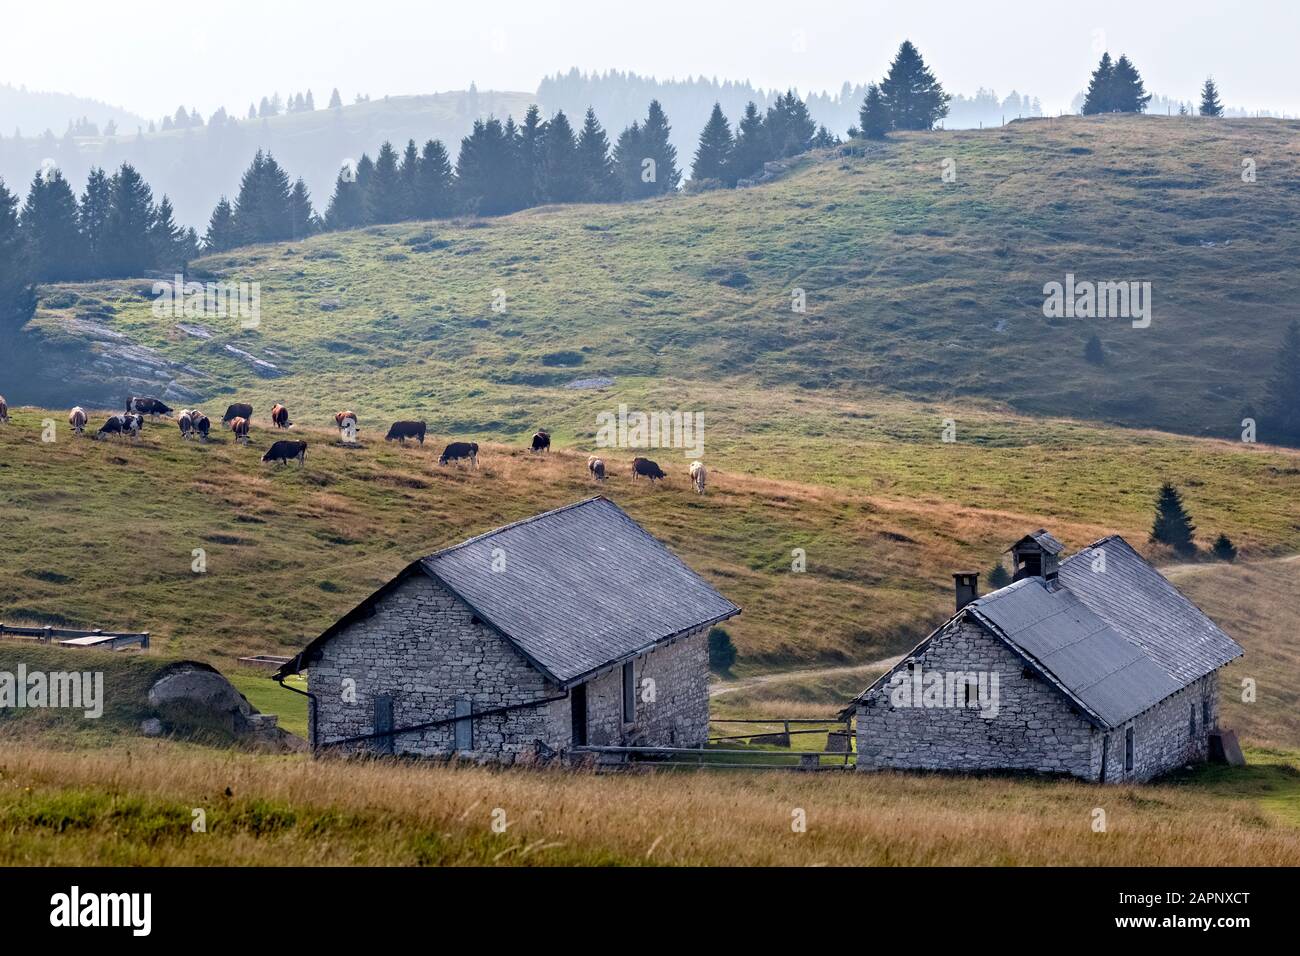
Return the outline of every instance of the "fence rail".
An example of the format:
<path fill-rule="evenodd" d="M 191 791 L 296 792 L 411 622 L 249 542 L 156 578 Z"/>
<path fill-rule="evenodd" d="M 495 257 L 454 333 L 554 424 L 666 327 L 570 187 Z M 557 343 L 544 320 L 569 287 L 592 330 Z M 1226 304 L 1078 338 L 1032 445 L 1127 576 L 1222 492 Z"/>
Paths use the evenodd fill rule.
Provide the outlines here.
<path fill-rule="evenodd" d="M 143 649 L 149 648 L 150 632 L 129 633 L 107 632 L 100 629 L 88 630 L 51 627 L 53 626 L 33 627 L 16 626 L 0 623 L 0 638 L 9 637 L 23 638 L 42 643 L 73 647 L 92 647 L 116 650 L 125 647 L 137 645 Z"/>

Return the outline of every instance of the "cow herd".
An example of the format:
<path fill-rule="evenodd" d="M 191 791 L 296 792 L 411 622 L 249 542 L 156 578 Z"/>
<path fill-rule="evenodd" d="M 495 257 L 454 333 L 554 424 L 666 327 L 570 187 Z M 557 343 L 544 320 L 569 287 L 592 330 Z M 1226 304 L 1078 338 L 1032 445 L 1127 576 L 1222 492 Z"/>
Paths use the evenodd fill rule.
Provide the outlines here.
<path fill-rule="evenodd" d="M 93 436 L 99 440 L 111 437 L 138 439 L 147 415 L 153 421 L 173 415 L 174 410 L 158 399 L 143 397 L 130 397 L 124 413 L 109 416 Z M 195 440 L 207 442 L 211 428 L 211 420 L 198 409 L 184 409 L 175 415 L 182 441 Z M 248 445 L 253 409 L 252 404 L 234 403 L 228 407 L 221 421 L 238 443 Z M 308 445 L 305 441 L 277 440 L 263 456 L 262 463 L 284 463 L 295 461 L 303 468 Z M 447 445 L 438 459 L 442 466 L 464 462 L 477 469 L 480 446 L 476 443 L 456 441 Z M 384 440 L 404 444 L 409 439 L 423 445 L 428 430 L 425 421 L 397 421 L 391 426 Z M 647 458 L 639 457 L 632 461 L 631 480 L 645 478 L 652 484 L 668 477 L 659 464 Z M 342 410 L 333 417 L 343 444 L 356 444 L 359 418 L 352 410 Z M 696 461 L 690 465 L 689 474 L 693 490 L 704 495 L 708 471 L 702 462 Z M 86 411 L 78 405 L 69 411 L 68 422 L 74 435 L 83 436 L 89 420 Z M 271 422 L 276 430 L 287 430 L 293 426 L 286 406 L 277 402 L 271 410 Z M 592 455 L 587 462 L 588 473 L 595 482 L 602 483 L 611 475 L 603 459 Z M 540 428 L 532 437 L 530 453 L 549 454 L 552 436 Z M 0 425 L 9 422 L 8 406 L 0 395 Z"/>

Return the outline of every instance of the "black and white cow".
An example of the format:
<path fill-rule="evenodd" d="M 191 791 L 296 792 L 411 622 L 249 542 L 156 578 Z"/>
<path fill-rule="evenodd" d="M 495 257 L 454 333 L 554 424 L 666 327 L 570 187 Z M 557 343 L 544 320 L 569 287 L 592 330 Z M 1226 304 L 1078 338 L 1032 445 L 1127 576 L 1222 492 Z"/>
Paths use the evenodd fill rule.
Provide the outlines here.
<path fill-rule="evenodd" d="M 146 414 L 155 419 L 161 415 L 170 415 L 174 410 L 157 399 L 144 397 L 131 397 L 127 402 L 126 413 Z"/>
<path fill-rule="evenodd" d="M 123 414 L 109 417 L 96 434 L 96 439 L 103 439 L 111 435 L 128 436 L 137 439 L 144 424 L 143 416 L 139 414 Z"/>

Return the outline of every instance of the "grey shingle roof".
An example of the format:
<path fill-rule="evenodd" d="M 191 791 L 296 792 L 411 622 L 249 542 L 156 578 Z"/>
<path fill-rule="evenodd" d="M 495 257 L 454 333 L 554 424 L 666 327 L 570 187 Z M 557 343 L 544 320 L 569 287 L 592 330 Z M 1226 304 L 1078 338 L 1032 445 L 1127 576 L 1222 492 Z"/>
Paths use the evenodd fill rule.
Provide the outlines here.
<path fill-rule="evenodd" d="M 1044 529 L 1040 529 L 1026 536 L 1014 545 L 1008 551 L 1012 550 L 1025 540 L 1031 540 L 1038 544 L 1043 550 L 1051 554 L 1058 555 L 1064 551 L 1064 544 Z"/>
<path fill-rule="evenodd" d="M 425 558 L 421 564 L 554 679 L 563 684 L 640 653 L 669 638 L 733 616 L 740 611 L 611 501 L 597 497 L 493 531 Z M 494 551 L 504 558 L 504 571 L 492 573 Z"/>
<path fill-rule="evenodd" d="M 1174 693 L 1243 654 L 1242 649 L 1118 535 L 1094 543 L 1061 563 L 1058 586 L 1050 587 L 1040 578 L 1025 578 L 973 602 L 963 610 L 1009 644 L 1101 727 L 1111 728 L 1124 723 Z"/>
<path fill-rule="evenodd" d="M 610 500 L 597 497 L 505 526 L 412 563 L 395 579 L 315 640 L 278 674 L 294 673 L 307 665 L 313 651 L 413 573 L 424 572 L 445 585 L 552 680 L 565 687 L 607 667 L 636 656 L 661 643 L 740 613 L 740 608 L 722 596 Z"/>

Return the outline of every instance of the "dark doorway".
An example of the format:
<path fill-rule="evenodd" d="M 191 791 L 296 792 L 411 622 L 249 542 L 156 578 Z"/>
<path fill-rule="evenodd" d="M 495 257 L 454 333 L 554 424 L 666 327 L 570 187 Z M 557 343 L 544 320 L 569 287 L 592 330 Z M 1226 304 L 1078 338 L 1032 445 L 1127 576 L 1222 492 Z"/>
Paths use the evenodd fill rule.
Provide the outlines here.
<path fill-rule="evenodd" d="M 381 736 L 377 736 L 374 741 L 374 748 L 377 753 L 390 754 L 394 753 L 394 738 L 390 733 L 394 728 L 394 717 L 393 698 L 388 695 L 379 695 L 374 700 L 374 733 Z"/>
<path fill-rule="evenodd" d="M 573 738 L 574 747 L 586 746 L 588 742 L 587 709 L 587 689 L 585 684 L 573 687 L 570 691 Z"/>

